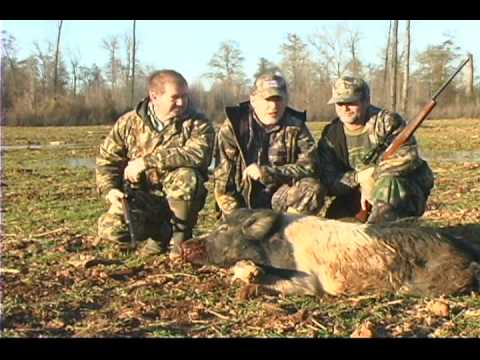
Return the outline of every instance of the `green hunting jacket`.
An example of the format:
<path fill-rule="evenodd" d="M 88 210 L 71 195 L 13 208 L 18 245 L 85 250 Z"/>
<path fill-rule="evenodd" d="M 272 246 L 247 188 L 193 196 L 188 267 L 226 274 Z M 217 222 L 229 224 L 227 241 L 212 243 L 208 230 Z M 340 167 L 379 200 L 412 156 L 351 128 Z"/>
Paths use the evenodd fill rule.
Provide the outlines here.
<path fill-rule="evenodd" d="M 328 188 L 330 195 L 343 195 L 359 185 L 355 178 L 355 169 L 349 164 L 345 133 L 342 121 L 337 117 L 325 127 L 318 143 L 318 152 L 321 164 L 320 175 L 321 180 Z M 384 176 L 402 176 L 409 177 L 418 182 L 422 189 L 428 194 L 433 186 L 433 175 L 428 165 L 419 155 L 416 140 L 413 135 L 406 143 L 399 148 L 391 159 L 384 161 L 380 161 L 380 156 L 374 164 L 375 170 L 373 175 L 375 179 Z M 370 105 L 367 111 L 367 120 L 365 124 L 370 142 L 374 146 L 383 143 L 389 139 L 393 139 L 406 125 L 405 120 L 398 114 Z"/>
<path fill-rule="evenodd" d="M 119 118 L 106 138 L 100 148 L 99 154 L 96 159 L 96 175 L 97 189 L 100 194 L 105 194 L 112 188 L 122 189 L 122 181 L 124 170 L 130 160 L 144 157 L 147 168 L 140 184 L 145 190 L 153 192 L 161 187 L 162 180 L 168 172 L 180 167 L 188 167 L 198 169 L 205 179 L 208 175 L 207 171 L 212 157 L 215 134 L 213 127 L 203 114 L 190 107 L 180 116 L 169 119 L 161 131 L 155 129 L 148 113 L 148 105 L 149 101 L 147 97 L 138 104 L 135 110 L 128 112 Z"/>
<path fill-rule="evenodd" d="M 216 166 L 214 172 L 215 183 L 214 187 L 215 199 L 222 212 L 228 214 L 236 208 L 245 207 L 251 207 L 252 191 L 252 182 L 249 178 L 242 180 L 242 174 L 245 168 L 249 165 L 248 160 L 250 151 L 249 144 L 254 135 L 252 131 L 253 111 L 249 102 L 244 102 L 236 106 L 226 108 L 226 119 L 218 131 L 216 145 Z M 280 119 L 279 123 L 267 132 L 267 160 L 260 164 L 261 174 L 260 183 L 275 190 L 283 184 L 291 184 L 305 177 L 315 177 L 318 172 L 318 160 L 315 141 L 305 124 L 306 112 L 299 112 L 287 107 L 284 116 Z"/>

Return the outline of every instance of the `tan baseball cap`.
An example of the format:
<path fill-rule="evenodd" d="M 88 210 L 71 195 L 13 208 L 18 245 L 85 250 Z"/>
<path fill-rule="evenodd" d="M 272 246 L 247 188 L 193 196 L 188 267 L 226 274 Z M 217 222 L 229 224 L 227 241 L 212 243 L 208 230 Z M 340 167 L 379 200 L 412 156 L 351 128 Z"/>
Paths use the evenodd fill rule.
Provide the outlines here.
<path fill-rule="evenodd" d="M 255 95 L 261 96 L 266 99 L 273 96 L 279 96 L 285 99 L 288 95 L 287 90 L 287 85 L 285 80 L 282 76 L 275 74 L 262 74 L 255 79 L 254 91 Z"/>
<path fill-rule="evenodd" d="M 333 86 L 332 91 L 332 98 L 328 102 L 328 104 L 342 103 L 346 103 L 355 102 L 369 97 L 370 92 L 367 83 L 362 79 L 354 77 L 348 76 L 343 76 L 337 80 Z"/>

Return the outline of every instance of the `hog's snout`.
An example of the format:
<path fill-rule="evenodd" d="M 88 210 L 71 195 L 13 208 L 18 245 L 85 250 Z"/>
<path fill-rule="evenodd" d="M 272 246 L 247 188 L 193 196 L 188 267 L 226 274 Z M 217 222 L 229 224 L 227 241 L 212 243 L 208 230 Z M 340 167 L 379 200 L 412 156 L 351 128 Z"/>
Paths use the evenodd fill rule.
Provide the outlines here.
<path fill-rule="evenodd" d="M 207 254 L 205 238 L 193 238 L 182 243 L 181 247 L 183 260 L 188 262 L 195 263 L 202 263 L 200 264 L 206 263 L 207 259 Z"/>

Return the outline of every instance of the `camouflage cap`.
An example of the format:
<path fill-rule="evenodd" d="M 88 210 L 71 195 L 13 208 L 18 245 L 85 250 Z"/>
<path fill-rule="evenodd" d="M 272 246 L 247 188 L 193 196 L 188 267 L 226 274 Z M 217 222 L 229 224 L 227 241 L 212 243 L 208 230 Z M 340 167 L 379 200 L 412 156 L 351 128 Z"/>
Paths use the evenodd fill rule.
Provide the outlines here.
<path fill-rule="evenodd" d="M 358 101 L 369 97 L 370 92 L 367 83 L 363 80 L 359 78 L 347 76 L 343 76 L 337 80 L 333 86 L 332 91 L 332 98 L 328 102 L 328 104 L 341 103 L 346 103 Z"/>
<path fill-rule="evenodd" d="M 287 89 L 287 85 L 285 80 L 281 75 L 267 73 L 262 75 L 258 76 L 255 82 L 252 93 L 256 95 L 260 96 L 266 99 L 273 96 L 279 96 L 283 98 L 287 98 L 288 94 Z"/>

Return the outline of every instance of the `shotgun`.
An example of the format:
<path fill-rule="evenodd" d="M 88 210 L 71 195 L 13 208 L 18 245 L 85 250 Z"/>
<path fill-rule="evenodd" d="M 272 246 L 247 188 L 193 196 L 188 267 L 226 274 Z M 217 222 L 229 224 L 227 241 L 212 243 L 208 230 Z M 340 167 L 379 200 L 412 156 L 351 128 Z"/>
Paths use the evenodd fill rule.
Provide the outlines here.
<path fill-rule="evenodd" d="M 131 207 L 128 201 L 133 201 L 133 190 L 130 184 L 126 179 L 123 183 L 123 188 L 124 196 L 122 199 L 122 206 L 124 218 L 126 223 L 128 227 L 130 238 L 129 249 L 135 249 L 137 244 L 135 235 L 134 228 L 132 221 L 132 214 Z"/>
<path fill-rule="evenodd" d="M 385 141 L 377 146 L 370 152 L 366 154 L 362 161 L 366 165 L 375 163 L 381 155 L 381 161 L 390 159 L 402 145 L 408 141 L 417 129 L 423 122 L 437 104 L 437 98 L 466 64 L 471 57 L 467 57 L 454 72 L 437 91 L 433 96 L 429 103 L 426 104 L 413 120 L 409 121 L 405 127 L 397 136 L 392 139 L 392 136 L 387 136 Z M 366 210 L 361 209 L 355 216 L 355 217 L 362 222 L 366 222 L 371 210 L 371 206 L 369 203 Z"/>

